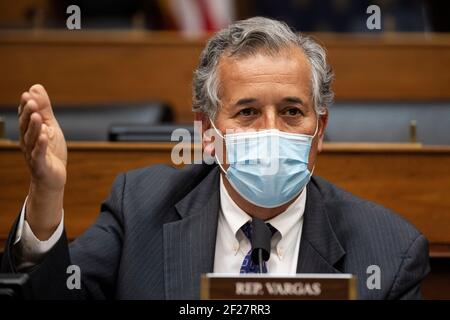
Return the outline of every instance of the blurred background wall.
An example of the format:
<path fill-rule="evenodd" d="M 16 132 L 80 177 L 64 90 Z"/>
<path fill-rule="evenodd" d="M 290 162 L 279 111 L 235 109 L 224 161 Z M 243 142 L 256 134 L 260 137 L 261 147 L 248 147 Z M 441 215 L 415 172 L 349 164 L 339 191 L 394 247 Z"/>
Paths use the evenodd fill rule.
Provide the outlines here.
<path fill-rule="evenodd" d="M 201 50 L 209 34 L 236 20 L 258 15 L 276 18 L 285 21 L 296 30 L 313 35 L 326 46 L 335 74 L 336 103 L 332 110 L 327 141 L 418 142 L 437 145 L 450 144 L 450 125 L 433 120 L 450 118 L 450 36 L 449 2 L 432 0 L 385 0 L 381 1 L 323 0 L 288 0 L 284 1 L 256 0 L 25 0 L 10 1 L 0 0 L 0 65 L 3 76 L 0 80 L 0 109 L 4 124 L 3 135 L 10 139 L 17 139 L 18 133 L 12 108 L 16 104 L 19 94 L 33 83 L 42 82 L 50 92 L 55 108 L 60 110 L 60 117 L 74 117 L 67 107 L 83 107 L 85 111 L 95 106 L 135 106 L 161 108 L 151 118 L 143 117 L 137 122 L 137 112 L 119 123 L 152 124 L 163 122 L 189 123 L 192 119 L 191 107 L 191 78 Z M 68 16 L 67 6 L 77 4 L 81 10 L 81 30 L 68 30 L 66 24 Z M 381 29 L 369 30 L 366 24 L 369 15 L 365 10 L 375 3 L 381 10 Z M 70 140 L 108 140 L 109 132 L 91 134 L 67 134 Z M 117 123 L 117 117 L 102 120 L 101 130 L 107 131 L 109 126 Z M 78 111 L 78 119 L 83 119 L 83 111 Z M 76 125 L 71 132 L 77 132 Z"/>
<path fill-rule="evenodd" d="M 193 34 L 220 29 L 232 21 L 258 15 L 276 18 L 284 21 L 299 31 L 308 32 L 324 31 L 329 32 L 368 32 L 366 25 L 366 8 L 370 5 L 377 5 L 381 8 L 383 16 L 383 25 L 380 31 L 423 32 L 450 32 L 450 23 L 448 18 L 449 6 L 448 1 L 430 0 L 323 0 L 319 1 L 307 0 L 287 0 L 283 1 L 263 0 L 115 0 L 24 0 L 10 1 L 2 0 L 0 4 L 0 28 L 65 28 L 67 6 L 75 4 L 79 6 L 83 13 L 83 29 L 120 29 L 141 28 L 149 30 L 175 30 Z"/>

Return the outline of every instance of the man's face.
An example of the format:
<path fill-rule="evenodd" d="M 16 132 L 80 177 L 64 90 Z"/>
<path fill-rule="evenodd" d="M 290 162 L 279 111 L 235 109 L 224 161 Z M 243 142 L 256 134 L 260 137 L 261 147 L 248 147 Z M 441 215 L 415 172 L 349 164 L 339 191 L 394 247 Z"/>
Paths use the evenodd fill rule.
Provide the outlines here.
<path fill-rule="evenodd" d="M 311 91 L 311 75 L 309 63 L 301 50 L 297 48 L 283 50 L 274 56 L 262 53 L 245 57 L 230 57 L 224 56 L 219 60 L 218 70 L 220 87 L 219 96 L 221 104 L 216 115 L 215 122 L 217 129 L 224 133 L 230 129 L 237 131 L 272 129 L 293 133 L 299 133 L 313 135 L 316 129 L 317 119 L 314 109 Z M 315 162 L 317 151 L 321 149 L 322 139 L 327 120 L 327 115 L 322 115 L 319 120 L 319 126 L 317 134 L 312 144 L 309 160 L 309 169 L 311 170 Z M 204 142 L 204 148 L 211 148 L 210 144 Z"/>

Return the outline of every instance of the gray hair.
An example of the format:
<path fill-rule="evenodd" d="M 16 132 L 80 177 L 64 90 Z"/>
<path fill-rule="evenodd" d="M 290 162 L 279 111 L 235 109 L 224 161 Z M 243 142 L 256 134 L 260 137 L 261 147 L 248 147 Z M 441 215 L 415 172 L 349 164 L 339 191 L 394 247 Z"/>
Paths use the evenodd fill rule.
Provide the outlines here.
<path fill-rule="evenodd" d="M 220 102 L 219 97 L 219 81 L 217 75 L 217 67 L 221 56 L 225 51 L 231 56 L 236 55 L 243 56 L 255 54 L 262 51 L 272 54 L 276 54 L 282 49 L 294 45 L 302 49 L 311 67 L 311 77 L 312 97 L 317 114 L 323 114 L 333 101 L 334 94 L 331 87 L 334 76 L 330 66 L 327 62 L 325 49 L 311 38 L 294 32 L 283 22 L 261 17 L 256 17 L 236 22 L 216 33 L 207 43 L 201 54 L 198 66 L 194 73 L 193 82 L 193 111 L 205 113 L 214 120 Z"/>

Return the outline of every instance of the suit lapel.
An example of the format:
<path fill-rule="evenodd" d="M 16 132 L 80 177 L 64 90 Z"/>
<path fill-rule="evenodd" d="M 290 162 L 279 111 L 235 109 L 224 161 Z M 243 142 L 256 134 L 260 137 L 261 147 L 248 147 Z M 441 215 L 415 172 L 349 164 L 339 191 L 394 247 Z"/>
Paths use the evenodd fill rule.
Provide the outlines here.
<path fill-rule="evenodd" d="M 335 268 L 335 264 L 345 255 L 345 251 L 341 245 L 330 223 L 324 204 L 324 200 L 314 177 L 307 186 L 307 196 L 305 208 L 304 220 L 298 260 L 297 269 L 297 273 L 339 273 L 340 271 Z"/>
<path fill-rule="evenodd" d="M 166 299 L 198 299 L 200 292 L 200 275 L 204 273 L 213 272 L 216 237 L 220 202 L 219 187 L 219 174 L 217 166 L 194 189 L 175 205 L 181 219 L 164 225 L 163 231 L 164 251 L 164 267 L 165 293 Z M 341 245 L 330 223 L 323 203 L 324 199 L 315 180 L 313 178 L 307 187 L 307 196 L 297 269 L 297 273 L 340 273 L 335 264 L 345 255 L 345 251 Z"/>
<path fill-rule="evenodd" d="M 219 174 L 217 166 L 187 195 L 175 205 L 181 219 L 164 225 L 163 231 L 164 251 L 164 267 L 165 291 L 166 299 L 198 299 L 200 292 L 200 274 L 212 272 L 213 268 L 220 198 L 219 193 Z"/>

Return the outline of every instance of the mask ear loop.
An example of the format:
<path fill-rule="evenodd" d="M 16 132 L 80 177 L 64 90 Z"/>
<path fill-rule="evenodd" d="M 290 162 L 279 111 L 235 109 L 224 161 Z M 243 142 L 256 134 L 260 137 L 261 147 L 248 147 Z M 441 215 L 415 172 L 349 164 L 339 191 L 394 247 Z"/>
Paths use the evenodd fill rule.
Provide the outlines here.
<path fill-rule="evenodd" d="M 210 122 L 212 126 L 216 132 L 224 141 L 224 142 L 226 141 L 224 137 L 219 131 L 214 124 L 214 123 L 210 117 L 209 118 Z M 214 156 L 218 165 L 224 174 L 226 174 L 226 170 L 224 169 L 217 156 L 217 152 L 216 151 Z"/>
<path fill-rule="evenodd" d="M 320 115 L 318 115 L 316 123 L 316 129 L 314 135 L 312 136 L 313 140 L 318 132 L 319 122 Z M 316 167 L 315 163 L 310 173 L 310 178 L 311 178 L 315 169 L 315 165 Z"/>
<path fill-rule="evenodd" d="M 318 132 L 319 122 L 320 115 L 318 115 L 316 123 L 316 128 L 314 134 L 313 133 L 312 138 L 313 140 L 316 136 Z M 315 169 L 315 165 L 316 167 L 315 163 L 314 165 L 311 171 L 310 170 L 309 178 L 311 178 Z"/>
<path fill-rule="evenodd" d="M 311 142 L 313 140 L 318 132 L 319 122 L 320 115 L 319 115 L 316 122 L 316 128 L 314 134 L 311 136 L 309 137 L 313 137 L 312 138 Z M 309 174 L 309 179 L 307 180 L 310 180 L 312 176 L 316 166 L 315 163 L 312 169 Z M 301 195 L 306 189 L 306 184 L 300 193 Z"/>
<path fill-rule="evenodd" d="M 210 117 L 209 119 L 211 124 L 214 129 L 219 136 L 223 139 L 225 139 L 224 137 L 216 127 L 214 124 L 214 123 Z"/>
<path fill-rule="evenodd" d="M 315 137 L 318 132 L 319 122 L 320 115 L 318 115 L 318 117 L 316 121 L 316 128 L 314 134 L 313 133 L 312 138 L 316 138 Z"/>

